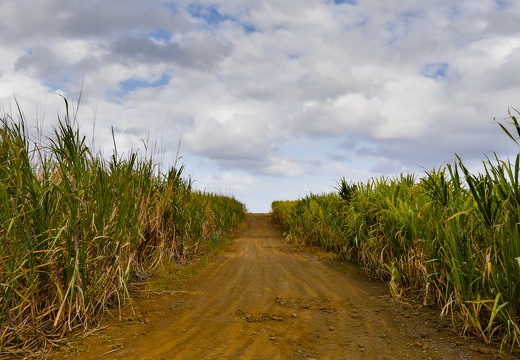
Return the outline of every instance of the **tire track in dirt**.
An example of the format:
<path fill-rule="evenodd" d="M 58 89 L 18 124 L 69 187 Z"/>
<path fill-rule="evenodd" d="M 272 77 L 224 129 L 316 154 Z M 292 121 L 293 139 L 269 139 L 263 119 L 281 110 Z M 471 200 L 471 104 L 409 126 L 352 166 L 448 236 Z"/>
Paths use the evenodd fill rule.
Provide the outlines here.
<path fill-rule="evenodd" d="M 493 352 L 477 343 L 462 339 L 449 329 L 448 325 L 430 312 L 390 301 L 387 295 L 386 285 L 368 280 L 363 275 L 338 272 L 309 252 L 300 250 L 283 242 L 281 231 L 268 214 L 250 214 L 248 218 L 248 227 L 235 241 L 234 248 L 220 256 L 202 272 L 189 280 L 186 293 L 178 292 L 154 296 L 138 301 L 136 307 L 147 318 L 106 332 L 102 340 L 90 339 L 80 345 L 77 359 L 91 359 L 99 357 L 106 359 L 407 359 L 493 359 Z"/>

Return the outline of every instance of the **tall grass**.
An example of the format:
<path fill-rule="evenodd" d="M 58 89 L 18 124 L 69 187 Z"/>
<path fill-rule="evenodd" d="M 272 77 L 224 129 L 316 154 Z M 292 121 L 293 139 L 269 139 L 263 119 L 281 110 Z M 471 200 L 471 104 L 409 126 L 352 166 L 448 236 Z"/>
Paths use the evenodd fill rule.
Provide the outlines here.
<path fill-rule="evenodd" d="M 79 129 L 76 117 L 70 116 L 66 99 L 67 110 L 64 118 L 59 118 L 53 134 L 46 139 L 36 141 L 31 138 L 22 111 L 18 109 L 18 120 L 7 114 L 1 119 L 0 142 L 0 356 L 25 351 L 34 351 L 56 343 L 73 331 L 86 329 L 98 320 L 104 310 L 117 308 L 129 298 L 128 283 L 140 279 L 166 259 L 182 263 L 196 256 L 207 243 L 218 241 L 241 222 L 245 215 L 245 206 L 233 198 L 192 190 L 191 180 L 182 179 L 183 166 L 162 173 L 151 155 L 133 152 L 120 156 L 115 149 L 110 159 L 93 153 Z"/>
<path fill-rule="evenodd" d="M 426 305 L 438 307 L 445 314 L 451 314 L 455 323 L 462 323 L 462 332 L 476 334 L 488 343 L 500 343 L 503 348 L 520 351 L 520 154 L 512 160 L 501 160 L 496 155 L 483 161 L 484 171 L 480 174 L 472 174 L 458 156 L 454 162 L 428 172 L 421 178 L 411 175 L 372 179 L 366 183 L 350 184 L 343 179 L 338 183 L 338 194 L 310 195 L 297 201 L 272 203 L 273 213 L 287 229 L 288 240 L 318 245 L 359 262 L 370 272 L 389 282 L 392 294 L 398 298 L 419 300 Z M 520 128 L 516 117 L 510 114 L 510 123 L 520 136 Z M 518 141 L 505 125 L 499 124 L 509 137 Z"/>

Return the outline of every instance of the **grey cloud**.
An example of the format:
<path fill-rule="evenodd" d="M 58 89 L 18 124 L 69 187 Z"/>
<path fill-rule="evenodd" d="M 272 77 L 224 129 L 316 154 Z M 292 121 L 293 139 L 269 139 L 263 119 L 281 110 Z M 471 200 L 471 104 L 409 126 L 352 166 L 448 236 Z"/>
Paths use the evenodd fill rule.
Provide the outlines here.
<path fill-rule="evenodd" d="M 460 67 L 457 72 L 461 79 L 461 83 L 464 87 L 476 91 L 487 92 L 494 91 L 492 92 L 505 91 L 518 92 L 520 88 L 520 74 L 518 71 L 518 64 L 520 64 L 520 41 L 515 48 L 499 62 L 492 62 L 487 54 L 475 54 L 475 70 L 471 70 Z"/>
<path fill-rule="evenodd" d="M 14 71 L 27 73 L 39 79 L 51 87 L 60 87 L 72 82 L 77 85 L 81 82 L 81 78 L 86 74 L 98 68 L 101 64 L 100 58 L 89 56 L 83 58 L 76 62 L 70 63 L 65 60 L 52 49 L 46 46 L 37 46 L 28 53 L 18 58 L 13 67 Z"/>
<path fill-rule="evenodd" d="M 34 42 L 42 39 L 107 38 L 137 32 L 145 32 L 155 28 L 159 28 L 174 32 L 179 31 L 189 31 L 196 28 L 195 24 L 185 12 L 180 11 L 174 14 L 163 5 L 164 1 L 149 0 L 145 2 L 138 0 L 112 1 L 108 0 L 104 1 L 94 0 L 79 2 L 73 2 L 66 0 L 49 0 L 43 1 L 17 0 L 15 1 L 4 1 L 0 6 L 0 11 L 4 16 L 0 25 L 0 39 L 6 43 Z"/>
<path fill-rule="evenodd" d="M 34 47 L 24 55 L 20 56 L 14 65 L 14 70 L 30 74 L 52 87 L 64 87 L 74 79 L 74 86 L 80 86 L 81 78 L 86 75 L 94 76 L 99 70 L 108 65 L 119 64 L 129 67 L 141 65 L 150 65 L 163 64 L 208 71 L 215 69 L 222 60 L 231 55 L 232 51 L 232 44 L 224 44 L 208 33 L 203 32 L 187 37 L 182 37 L 177 41 L 169 43 L 160 43 L 143 35 L 117 37 L 112 42 L 96 41 L 83 42 L 83 46 L 88 46 L 87 53 L 80 58 L 75 57 L 69 58 L 64 54 L 59 42 L 49 42 L 49 45 Z"/>
<path fill-rule="evenodd" d="M 148 133 L 149 129 L 144 126 L 140 125 L 131 125 L 126 127 L 114 126 L 113 129 L 115 134 L 123 134 L 137 136 L 142 136 Z"/>
<path fill-rule="evenodd" d="M 4 88 L 17 86 L 24 91 L 39 80 L 59 82 L 68 76 L 86 75 L 87 91 L 97 91 L 100 97 L 99 123 L 118 125 L 120 137 L 135 139 L 146 132 L 140 125 L 145 118 L 151 129 L 162 128 L 169 148 L 173 148 L 183 122 L 182 150 L 207 164 L 209 169 L 237 169 L 247 173 L 278 176 L 303 176 L 310 173 L 307 168 L 317 167 L 324 177 L 330 177 L 331 162 L 345 162 L 372 172 L 395 172 L 450 161 L 456 152 L 465 158 L 480 159 L 506 142 L 500 135 L 489 135 L 492 116 L 506 115 L 507 106 L 518 106 L 516 95 L 520 89 L 519 46 L 512 45 L 520 35 L 520 3 L 512 2 L 510 7 L 497 12 L 491 0 L 425 2 L 390 0 L 382 2 L 361 1 L 355 6 L 334 6 L 314 0 L 256 2 L 235 0 L 214 2 L 224 18 L 228 16 L 244 24 L 252 24 L 257 31 L 249 34 L 226 20 L 213 27 L 187 13 L 181 4 L 172 13 L 159 0 L 93 1 L 76 2 L 63 0 L 5 0 L 0 2 L 0 41 L 8 56 L 1 62 Z M 164 73 L 172 79 L 168 86 L 135 91 L 124 96 L 105 97 L 104 92 L 117 88 L 122 81 L 135 78 L 149 81 Z M 502 45 L 513 39 L 513 43 L 507 53 Z M 16 74 L 9 73 L 17 57 Z M 316 147 L 318 155 L 310 153 L 309 144 Z M 305 160 L 309 154 L 318 158 L 315 162 Z M 282 144 L 279 133 L 291 140 Z M 160 35 L 158 40 L 149 38 L 153 32 Z M 252 115 L 232 117 L 233 113 Z M 23 54 L 32 47 L 32 54 Z"/>
<path fill-rule="evenodd" d="M 500 140 L 501 135 L 497 125 L 497 132 L 489 133 L 479 132 L 470 130 L 457 132 L 452 129 L 447 132 L 441 128 L 433 129 L 429 135 L 416 139 L 394 139 L 373 141 L 370 146 L 359 145 L 355 152 L 360 158 L 367 158 L 378 159 L 378 165 L 373 168 L 373 172 L 392 173 L 421 168 L 429 169 L 454 160 L 457 154 L 463 158 L 484 159 L 495 151 L 494 147 Z"/>
<path fill-rule="evenodd" d="M 340 119 L 335 116 L 333 106 L 329 104 L 318 105 L 311 108 L 303 110 L 301 114 L 296 115 L 293 119 L 293 131 L 305 134 L 312 137 L 330 137 L 337 136 L 345 132 L 348 127 L 348 119 Z"/>
<path fill-rule="evenodd" d="M 307 72 L 297 80 L 296 85 L 302 93 L 302 100 L 310 100 L 308 99 L 326 101 L 324 100 L 335 98 L 346 92 L 347 87 L 338 80 L 330 76 L 320 76 L 315 73 L 311 73 Z"/>
<path fill-rule="evenodd" d="M 14 65 L 14 71 L 29 71 L 33 70 L 40 76 L 46 73 L 53 73 L 58 71 L 64 65 L 60 62 L 60 58 L 49 48 L 45 46 L 41 47 L 37 47 L 30 52 L 30 53 L 20 57 Z"/>
<path fill-rule="evenodd" d="M 193 132 L 185 134 L 183 143 L 188 151 L 216 162 L 222 168 L 246 168 L 255 172 L 260 172 L 271 164 L 270 157 L 277 152 L 279 138 L 274 132 L 268 122 L 257 117 L 237 115 L 223 122 L 211 119 L 204 124 L 200 124 Z"/>
<path fill-rule="evenodd" d="M 109 45 L 108 56 L 111 60 L 125 64 L 130 65 L 141 63 L 144 64 L 175 64 L 182 67 L 193 68 L 201 70 L 211 70 L 220 62 L 227 57 L 231 55 L 232 47 L 230 44 L 224 44 L 209 35 L 205 34 L 200 36 L 195 36 L 183 39 L 181 41 L 169 43 L 158 43 L 149 38 L 141 37 L 127 37 L 116 40 Z"/>
<path fill-rule="evenodd" d="M 31 54 L 24 55 L 19 58 L 14 65 L 14 70 L 16 71 L 29 73 L 45 82 L 45 83 L 57 85 L 65 82 L 71 78 L 71 68 L 56 54 L 49 47 L 38 47 L 33 49 Z"/>
<path fill-rule="evenodd" d="M 326 101 L 314 101 L 304 105 L 302 110 L 294 114 L 291 119 L 291 128 L 294 133 L 299 134 L 303 134 L 312 137 L 338 137 L 345 136 L 348 132 L 359 131 L 365 129 L 373 129 L 378 126 L 382 119 L 372 103 L 363 94 L 347 93 L 335 99 L 330 99 Z"/>
<path fill-rule="evenodd" d="M 244 100 L 249 99 L 253 99 L 264 102 L 272 101 L 276 101 L 278 97 L 276 93 L 271 89 L 267 87 L 246 85 L 246 88 L 234 92 L 234 96 L 240 99 Z"/>

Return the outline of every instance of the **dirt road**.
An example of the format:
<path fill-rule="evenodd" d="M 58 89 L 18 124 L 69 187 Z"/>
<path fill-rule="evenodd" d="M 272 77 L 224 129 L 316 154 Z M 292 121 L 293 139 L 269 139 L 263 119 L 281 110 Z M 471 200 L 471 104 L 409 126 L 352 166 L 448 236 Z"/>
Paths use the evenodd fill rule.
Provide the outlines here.
<path fill-rule="evenodd" d="M 224 359 L 491 359 L 499 355 L 481 344 L 463 339 L 456 335 L 447 321 L 439 318 L 437 312 L 389 300 L 387 285 L 367 279 L 364 275 L 347 270 L 340 262 L 321 259 L 315 253 L 285 244 L 280 229 L 267 214 L 248 215 L 248 226 L 235 241 L 233 248 L 218 257 L 199 274 L 192 277 L 181 288 L 172 286 L 171 291 L 142 298 L 136 302 L 137 315 L 118 325 L 112 326 L 76 346 L 76 356 L 69 353 L 58 354 L 60 358 L 67 357 L 78 359 Z"/>

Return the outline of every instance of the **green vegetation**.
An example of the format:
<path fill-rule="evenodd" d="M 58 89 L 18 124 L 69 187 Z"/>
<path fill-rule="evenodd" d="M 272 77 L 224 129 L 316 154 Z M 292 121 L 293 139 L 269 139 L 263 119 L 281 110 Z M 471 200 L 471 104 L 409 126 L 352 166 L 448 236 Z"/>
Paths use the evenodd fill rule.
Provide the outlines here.
<path fill-rule="evenodd" d="M 397 298 L 418 300 L 426 305 L 438 307 L 445 314 L 451 314 L 455 323 L 462 319 L 462 331 L 476 334 L 489 343 L 500 342 L 502 349 L 519 350 L 520 343 L 520 154 L 512 161 L 501 160 L 496 156 L 484 160 L 484 173 L 476 175 L 470 173 L 459 156 L 454 162 L 428 172 L 421 178 L 411 175 L 402 175 L 391 178 L 370 179 L 367 183 L 352 184 L 343 179 L 338 183 L 338 194 L 309 195 L 297 201 L 273 202 L 272 207 L 274 216 L 286 227 L 288 240 L 317 245 L 360 263 L 370 272 L 389 282 L 392 294 Z M 504 125 L 499 124 L 510 138 L 517 142 L 516 133 L 520 136 L 520 128 L 516 117 L 510 114 L 510 123 L 517 131 L 511 133 Z"/>
<path fill-rule="evenodd" d="M 1 120 L 0 133 L 0 356 L 50 346 L 76 330 L 85 330 L 98 320 L 105 309 L 116 310 L 129 298 L 128 283 L 140 280 L 159 266 L 163 261 L 184 263 L 196 256 L 209 244 L 216 244 L 245 218 L 245 206 L 233 198 L 191 190 L 192 182 L 182 178 L 182 166 L 162 173 L 150 155 L 133 152 L 123 156 L 118 154 L 116 148 L 109 159 L 93 153 L 78 129 L 76 116 L 70 116 L 66 99 L 67 112 L 64 119 L 58 118 L 58 123 L 51 137 L 32 141 L 22 112 L 18 107 L 18 121 L 8 114 Z"/>

